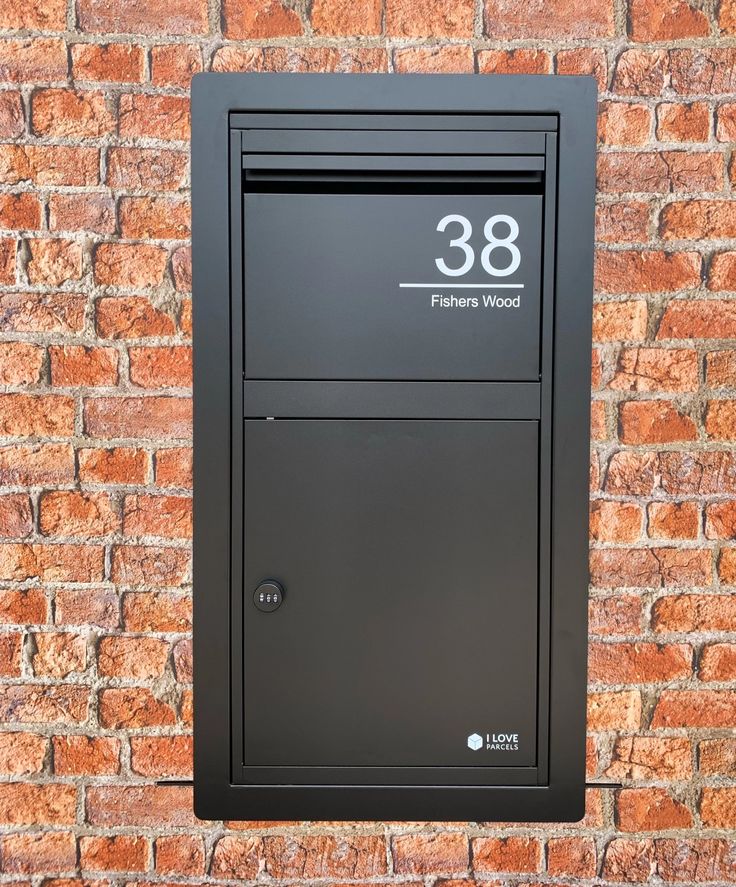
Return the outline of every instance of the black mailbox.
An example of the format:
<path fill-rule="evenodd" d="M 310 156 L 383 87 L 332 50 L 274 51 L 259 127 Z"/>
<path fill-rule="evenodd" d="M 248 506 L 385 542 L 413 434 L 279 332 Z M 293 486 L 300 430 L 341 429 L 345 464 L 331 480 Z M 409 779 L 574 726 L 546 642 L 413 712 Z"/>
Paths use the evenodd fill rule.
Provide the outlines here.
<path fill-rule="evenodd" d="M 382 819 L 575 820 L 584 812 L 588 437 L 596 85 L 588 78 L 360 75 L 205 75 L 193 84 L 193 207 L 195 374 L 195 810 L 204 819 Z"/>

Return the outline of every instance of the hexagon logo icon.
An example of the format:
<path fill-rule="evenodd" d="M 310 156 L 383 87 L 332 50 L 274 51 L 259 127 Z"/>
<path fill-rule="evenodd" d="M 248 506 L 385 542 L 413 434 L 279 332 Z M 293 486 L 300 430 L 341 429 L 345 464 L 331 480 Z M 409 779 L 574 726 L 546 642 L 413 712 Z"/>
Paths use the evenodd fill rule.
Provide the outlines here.
<path fill-rule="evenodd" d="M 479 750 L 483 744 L 483 740 L 482 736 L 476 733 L 468 735 L 467 742 L 468 747 L 472 750 Z"/>

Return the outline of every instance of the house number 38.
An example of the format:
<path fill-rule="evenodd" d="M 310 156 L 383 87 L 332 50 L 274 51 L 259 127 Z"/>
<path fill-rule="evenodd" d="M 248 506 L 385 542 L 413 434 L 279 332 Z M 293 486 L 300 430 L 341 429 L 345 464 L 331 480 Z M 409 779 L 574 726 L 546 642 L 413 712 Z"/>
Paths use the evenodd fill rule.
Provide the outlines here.
<path fill-rule="evenodd" d="M 481 265 L 488 274 L 498 277 L 510 276 L 520 267 L 521 253 L 515 241 L 519 233 L 519 225 L 513 217 L 505 214 L 496 214 L 486 220 L 483 230 L 486 242 L 481 253 Z M 473 266 L 475 259 L 475 253 L 469 242 L 472 235 L 472 224 L 465 216 L 457 214 L 448 214 L 439 221 L 436 231 L 444 232 L 449 225 L 455 224 L 461 226 L 461 236 L 450 240 L 449 246 L 462 250 L 465 258 L 459 267 L 449 267 L 441 257 L 435 259 L 437 267 L 444 275 L 454 277 L 465 275 Z M 492 253 L 503 250 L 510 255 L 510 262 L 504 267 L 498 267 L 491 263 Z M 508 234 L 504 237 L 497 237 L 497 226 L 508 226 Z"/>

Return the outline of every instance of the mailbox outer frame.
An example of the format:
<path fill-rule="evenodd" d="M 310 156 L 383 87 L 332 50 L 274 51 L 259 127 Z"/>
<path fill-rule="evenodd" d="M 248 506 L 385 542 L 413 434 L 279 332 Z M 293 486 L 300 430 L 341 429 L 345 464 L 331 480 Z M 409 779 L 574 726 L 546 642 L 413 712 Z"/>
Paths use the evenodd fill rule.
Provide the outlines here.
<path fill-rule="evenodd" d="M 193 571 L 194 593 L 194 810 L 203 819 L 311 819 L 575 821 L 584 815 L 588 554 L 589 392 L 595 176 L 596 86 L 594 78 L 519 75 L 197 74 L 192 81 L 192 195 L 194 386 L 194 518 Z M 230 147 L 230 115 L 239 112 L 290 112 L 409 114 L 452 114 L 557 115 L 558 121 L 557 203 L 553 372 L 549 772 L 546 786 L 235 785 L 231 783 L 230 625 L 231 500 L 234 483 L 229 454 L 232 421 L 242 422 L 242 410 L 234 412 L 230 356 L 231 240 L 230 178 L 235 166 Z"/>

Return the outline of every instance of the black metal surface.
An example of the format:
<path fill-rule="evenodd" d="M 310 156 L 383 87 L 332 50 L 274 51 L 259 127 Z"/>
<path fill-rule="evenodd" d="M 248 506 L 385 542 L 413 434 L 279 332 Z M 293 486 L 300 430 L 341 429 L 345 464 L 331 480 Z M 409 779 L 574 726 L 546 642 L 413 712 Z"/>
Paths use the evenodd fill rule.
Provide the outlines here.
<path fill-rule="evenodd" d="M 194 79 L 192 152 L 195 335 L 195 811 L 210 818 L 577 820 L 583 813 L 587 586 L 587 427 L 594 187 L 595 83 L 588 78 L 314 75 L 203 75 Z M 307 202 L 314 192 L 389 191 L 415 201 L 425 187 L 431 201 L 485 194 L 491 202 L 543 196 L 538 222 L 537 318 L 508 333 L 527 353 L 517 357 L 488 327 L 470 350 L 482 351 L 484 342 L 506 354 L 494 366 L 492 356 L 458 356 L 443 347 L 440 331 L 426 330 L 413 360 L 430 347 L 440 358 L 430 378 L 409 374 L 402 383 L 282 376 L 277 368 L 292 360 L 289 371 L 316 358 L 304 352 L 295 363 L 290 344 L 300 344 L 293 326 L 293 305 L 282 289 L 282 331 L 274 326 L 275 356 L 258 358 L 271 375 L 248 380 L 243 388 L 243 191 L 257 185 L 244 174 L 240 128 L 341 131 L 343 150 L 359 151 L 352 131 L 463 131 L 472 144 L 481 130 L 544 139 L 544 170 L 475 172 L 454 161 L 422 172 L 421 162 L 370 170 L 380 139 L 361 152 L 306 173 L 303 159 L 285 176 L 272 164 L 261 167 L 271 193 L 247 193 L 245 200 L 274 200 L 279 187 Z M 387 643 L 395 664 L 403 662 L 393 634 L 410 634 L 423 587 L 428 591 L 426 620 L 420 627 L 429 640 L 416 654 L 428 668 L 425 683 L 448 695 L 438 664 L 446 662 L 447 626 L 437 616 L 454 595 L 443 596 L 442 574 L 448 567 L 432 520 L 426 539 L 414 528 L 444 500 L 460 568 L 456 587 L 490 586 L 499 569 L 519 583 L 524 609 L 491 596 L 474 601 L 484 616 L 457 623 L 455 648 L 464 651 L 470 639 L 475 669 L 454 676 L 452 705 L 491 711 L 493 703 L 518 691 L 518 712 L 535 725 L 536 758 L 478 767 L 451 759 L 449 715 L 424 699 L 414 663 L 399 665 L 407 712 L 395 711 L 396 734 L 377 716 L 362 726 L 373 733 L 362 754 L 377 754 L 376 764 L 355 756 L 362 750 L 346 717 L 392 699 L 385 675 L 374 683 L 364 674 L 369 653 Z M 345 673 L 332 677 L 324 655 L 310 655 L 303 677 L 292 668 L 295 685 L 279 670 L 277 699 L 268 710 L 248 678 L 266 677 L 267 647 L 255 621 L 272 627 L 275 648 L 295 644 L 304 661 L 309 639 L 281 620 L 297 597 L 289 590 L 278 612 L 262 614 L 252 606 L 253 587 L 267 576 L 283 576 L 275 566 L 255 574 L 270 545 L 280 549 L 298 583 L 313 590 L 316 607 L 301 613 Z M 514 660 L 491 675 L 479 648 L 477 621 L 489 625 L 489 639 L 505 633 L 529 654 L 526 669 Z M 479 521 L 520 528 L 515 540 L 495 551 L 473 542 Z M 536 459 L 510 440 L 502 447 L 499 429 L 537 429 Z M 281 146 L 308 152 L 326 137 L 281 132 Z M 360 376 L 352 378 L 392 379 L 376 368 L 386 358 L 378 338 L 372 368 L 359 353 Z M 347 650 L 339 646 L 362 606 L 368 628 Z M 378 291 L 377 311 L 388 312 L 386 271 L 368 269 Z M 365 244 L 344 249 L 334 264 L 340 275 L 365 253 Z M 400 556 L 392 531 L 410 527 L 414 558 Z M 310 686 L 324 713 L 311 715 L 294 688 Z M 266 246 L 274 271 L 293 261 L 292 250 Z M 428 440 L 427 454 L 408 459 L 409 431 Z M 274 727 L 297 734 L 307 724 L 304 748 L 287 737 L 271 746 Z M 391 596 L 382 576 L 395 574 L 412 607 Z M 475 454 L 456 465 L 447 455 L 482 446 L 497 466 Z M 435 739 L 411 739 L 411 730 L 437 718 Z M 447 492 L 466 485 L 463 502 L 472 502 L 475 524 Z M 388 482 L 394 480 L 389 517 L 382 522 L 367 518 L 389 498 Z M 396 230 L 395 243 L 414 236 L 420 213 Z M 408 352 L 416 332 L 409 313 L 392 318 L 405 328 Z M 303 335 L 324 343 L 324 312 L 316 334 L 303 315 Z M 346 729 L 353 756 L 326 734 Z M 458 367 L 483 367 L 474 382 L 462 381 Z M 306 263 L 300 287 L 325 270 Z M 373 428 L 385 455 L 379 461 L 366 432 Z M 532 675 L 538 692 L 524 703 L 521 691 Z M 344 581 L 351 562 L 359 566 L 354 588 Z M 307 234 L 284 222 L 296 247 Z M 391 266 L 391 258 L 376 250 L 374 264 Z M 356 357 L 336 350 L 344 366 L 354 366 Z M 514 732 L 505 725 L 489 725 L 488 734 Z M 288 532 L 279 529 L 276 512 L 287 514 Z M 292 505 L 284 512 L 272 504 L 273 495 Z M 457 751 L 475 761 L 486 749 Z M 351 675 L 361 694 L 344 691 Z M 256 145 L 269 149 L 269 134 L 259 135 Z M 507 490 L 494 506 L 493 489 Z"/>

